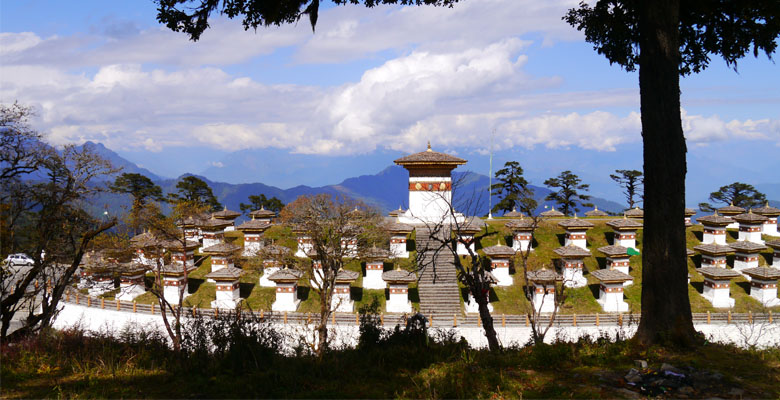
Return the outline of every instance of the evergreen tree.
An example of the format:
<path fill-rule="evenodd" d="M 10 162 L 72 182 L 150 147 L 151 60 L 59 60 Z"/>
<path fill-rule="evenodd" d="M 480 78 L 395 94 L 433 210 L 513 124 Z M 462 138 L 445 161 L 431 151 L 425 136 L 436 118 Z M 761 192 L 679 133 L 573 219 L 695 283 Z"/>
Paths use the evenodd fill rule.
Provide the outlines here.
<path fill-rule="evenodd" d="M 284 207 L 284 203 L 279 199 L 275 197 L 268 198 L 263 194 L 258 195 L 252 195 L 248 196 L 249 202 L 248 204 L 240 203 L 240 208 L 241 212 L 246 213 L 253 211 L 258 210 L 262 208 L 266 210 L 273 211 L 278 213 Z"/>
<path fill-rule="evenodd" d="M 495 177 L 498 182 L 491 185 L 492 195 L 502 196 L 500 201 L 492 208 L 492 212 L 500 211 L 509 212 L 519 206 L 522 212 L 530 215 L 537 206 L 535 199 L 533 197 L 533 190 L 528 187 L 528 182 L 523 176 L 523 170 L 519 163 L 514 161 L 510 161 L 505 163 L 504 167 L 496 172 Z"/>
<path fill-rule="evenodd" d="M 636 203 L 640 202 L 642 200 L 635 200 L 636 197 L 642 198 L 643 187 L 644 183 L 643 174 L 641 171 L 633 170 L 615 170 L 616 174 L 610 174 L 610 178 L 620 185 L 624 191 L 629 209 L 633 209 Z"/>
<path fill-rule="evenodd" d="M 718 191 L 710 193 L 709 201 L 720 203 L 726 205 L 730 204 L 747 209 L 764 205 L 766 201 L 766 196 L 762 193 L 758 191 L 751 185 L 739 182 L 734 182 L 732 184 L 720 187 Z M 717 208 L 707 203 L 701 203 L 700 206 L 703 210 L 711 210 Z"/>
<path fill-rule="evenodd" d="M 559 189 L 547 195 L 546 200 L 555 201 L 561 212 L 568 216 L 579 211 L 578 202 L 581 206 L 590 207 L 594 205 L 586 202 L 592 197 L 586 194 L 582 194 L 578 191 L 589 191 L 589 184 L 581 184 L 581 179 L 570 171 L 567 170 L 562 172 L 556 177 L 545 180 L 544 184 L 553 189 Z"/>
<path fill-rule="evenodd" d="M 200 205 L 205 205 L 210 206 L 211 210 L 216 211 L 220 209 L 221 205 L 206 182 L 195 176 L 186 176 L 179 181 L 176 186 L 178 193 L 169 193 L 170 202 L 177 203 L 188 202 Z"/>

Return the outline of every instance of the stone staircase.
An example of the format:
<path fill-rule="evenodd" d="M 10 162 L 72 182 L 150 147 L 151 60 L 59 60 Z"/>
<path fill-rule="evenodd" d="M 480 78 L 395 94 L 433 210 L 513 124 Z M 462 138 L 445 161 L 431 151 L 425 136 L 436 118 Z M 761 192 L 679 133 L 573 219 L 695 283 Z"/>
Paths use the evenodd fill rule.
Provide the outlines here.
<path fill-rule="evenodd" d="M 461 296 L 457 278 L 457 272 L 454 265 L 454 256 L 449 250 L 443 249 L 434 255 L 439 243 L 430 239 L 430 231 L 424 228 L 416 227 L 416 249 L 429 249 L 422 254 L 423 271 L 421 271 L 418 287 L 420 302 L 420 310 L 425 316 L 438 315 L 450 317 L 454 314 L 462 315 Z"/>

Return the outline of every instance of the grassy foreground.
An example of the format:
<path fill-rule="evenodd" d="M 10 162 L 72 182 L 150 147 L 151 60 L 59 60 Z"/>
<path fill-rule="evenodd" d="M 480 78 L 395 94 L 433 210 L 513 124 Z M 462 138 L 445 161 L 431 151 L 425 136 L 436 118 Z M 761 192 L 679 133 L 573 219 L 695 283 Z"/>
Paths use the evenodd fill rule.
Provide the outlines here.
<path fill-rule="evenodd" d="M 691 397 L 729 397 L 777 398 L 780 394 L 780 349 L 753 351 L 710 343 L 691 351 L 673 351 L 657 348 L 639 349 L 629 341 L 612 341 L 602 338 L 582 339 L 577 343 L 559 343 L 508 349 L 500 353 L 474 350 L 452 337 L 436 343 L 426 336 L 402 331 L 380 340 L 365 340 L 355 349 L 332 350 L 321 361 L 310 355 L 283 356 L 274 350 L 273 331 L 260 334 L 264 339 L 236 336 L 228 329 L 219 334 L 206 333 L 223 339 L 213 352 L 206 351 L 193 340 L 184 352 L 177 354 L 166 347 L 162 337 L 146 334 L 124 334 L 120 340 L 76 330 L 46 333 L 19 343 L 2 343 L 1 398 L 249 398 L 573 398 L 633 397 L 621 384 L 621 379 L 638 359 L 646 360 L 655 370 L 663 363 L 722 374 L 723 378 L 710 387 L 698 389 Z"/>

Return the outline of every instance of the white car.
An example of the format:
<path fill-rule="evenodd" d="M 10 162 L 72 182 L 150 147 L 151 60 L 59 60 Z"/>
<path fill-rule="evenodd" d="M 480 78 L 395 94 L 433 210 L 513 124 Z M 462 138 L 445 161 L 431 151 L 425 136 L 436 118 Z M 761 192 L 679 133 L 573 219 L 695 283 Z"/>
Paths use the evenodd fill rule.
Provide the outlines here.
<path fill-rule="evenodd" d="M 23 265 L 27 266 L 31 266 L 35 263 L 30 257 L 25 254 L 21 253 L 12 254 L 7 257 L 5 261 L 8 265 L 17 266 Z"/>

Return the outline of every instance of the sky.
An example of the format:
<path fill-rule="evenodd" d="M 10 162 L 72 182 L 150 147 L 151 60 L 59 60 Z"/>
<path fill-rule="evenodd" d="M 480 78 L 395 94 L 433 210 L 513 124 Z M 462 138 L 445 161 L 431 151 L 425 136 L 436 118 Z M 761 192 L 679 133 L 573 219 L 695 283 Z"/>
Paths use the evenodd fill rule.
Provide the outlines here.
<path fill-rule="evenodd" d="M 591 186 L 591 194 L 620 201 L 620 190 L 608 177 L 616 169 L 642 169 L 638 74 L 626 72 L 596 53 L 579 32 L 561 20 L 567 9 L 576 6 L 579 0 L 464 0 L 451 8 L 382 6 L 370 9 L 360 6 L 334 6 L 325 2 L 314 34 L 306 19 L 292 25 L 245 31 L 238 20 L 216 18 L 197 43 L 158 24 L 153 1 L 30 1 L 0 3 L 0 102 L 29 104 L 38 111 L 33 123 L 53 145 L 98 141 L 127 159 L 164 177 L 175 177 L 188 172 L 231 183 L 260 182 L 285 188 L 302 184 L 316 186 L 337 183 L 348 177 L 377 173 L 405 154 L 424 150 L 429 140 L 434 150 L 452 153 L 470 160 L 464 168 L 488 175 L 491 151 L 494 171 L 508 161 L 518 161 L 534 185 L 569 168 Z M 741 59 L 736 72 L 716 57 L 705 72 L 682 79 L 682 118 L 688 146 L 687 202 L 693 206 L 719 187 L 737 181 L 753 184 L 780 184 L 780 68 L 765 56 Z"/>

